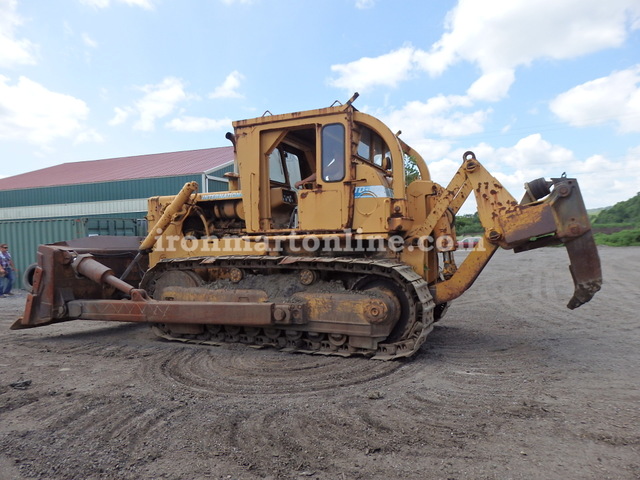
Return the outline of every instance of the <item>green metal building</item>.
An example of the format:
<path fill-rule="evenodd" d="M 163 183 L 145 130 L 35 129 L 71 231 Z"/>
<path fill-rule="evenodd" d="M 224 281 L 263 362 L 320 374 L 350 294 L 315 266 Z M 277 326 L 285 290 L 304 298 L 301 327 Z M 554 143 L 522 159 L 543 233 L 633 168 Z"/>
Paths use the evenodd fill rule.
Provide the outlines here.
<path fill-rule="evenodd" d="M 78 162 L 66 163 L 19 175 L 0 179 L 0 243 L 7 243 L 18 272 L 18 280 L 29 265 L 35 262 L 37 245 L 92 235 L 146 235 L 147 201 L 148 197 L 176 194 L 186 182 L 197 181 L 202 192 L 223 191 L 229 188 L 224 174 L 234 170 L 233 146 Z M 17 280 L 16 288 L 21 285 Z"/>

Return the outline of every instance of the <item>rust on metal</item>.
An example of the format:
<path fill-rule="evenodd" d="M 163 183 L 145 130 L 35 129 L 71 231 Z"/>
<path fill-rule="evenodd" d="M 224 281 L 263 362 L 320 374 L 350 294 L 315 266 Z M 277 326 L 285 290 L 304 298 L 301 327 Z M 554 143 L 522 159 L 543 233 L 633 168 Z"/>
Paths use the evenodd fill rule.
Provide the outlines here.
<path fill-rule="evenodd" d="M 116 277 L 112 269 L 98 262 L 89 254 L 84 254 L 78 255 L 72 263 L 72 266 L 77 273 L 86 277 L 99 284 L 104 283 L 109 285 L 117 289 L 126 294 L 130 294 L 134 287 Z"/>
<path fill-rule="evenodd" d="M 279 305 L 269 302 L 217 302 L 214 309 L 210 302 L 176 301 L 162 301 L 150 300 L 146 301 L 104 300 L 73 300 L 67 304 L 70 319 L 76 319 L 127 322 L 152 323 L 193 324 L 196 318 L 198 323 L 205 324 L 256 326 L 270 326 L 278 323 L 290 323 L 285 320 L 292 316 L 285 313 L 291 310 L 291 305 Z M 278 311 L 279 322 L 274 317 L 274 311 Z"/>
<path fill-rule="evenodd" d="M 574 283 L 575 289 L 574 293 L 566 307 L 574 309 L 591 300 L 595 293 L 600 290 L 602 283 L 602 276 L 601 267 L 594 239 L 591 230 L 578 238 L 567 241 L 565 245 L 569 255 L 570 261 L 570 270 Z"/>
<path fill-rule="evenodd" d="M 340 333 L 349 334 L 355 334 L 349 327 L 358 325 L 385 324 L 393 324 L 399 314 L 399 308 L 396 301 L 390 294 L 379 291 L 375 292 L 376 297 L 357 293 L 349 294 L 325 293 L 298 293 L 293 296 L 293 300 L 304 304 L 305 314 L 315 322 L 331 323 L 336 325 Z"/>

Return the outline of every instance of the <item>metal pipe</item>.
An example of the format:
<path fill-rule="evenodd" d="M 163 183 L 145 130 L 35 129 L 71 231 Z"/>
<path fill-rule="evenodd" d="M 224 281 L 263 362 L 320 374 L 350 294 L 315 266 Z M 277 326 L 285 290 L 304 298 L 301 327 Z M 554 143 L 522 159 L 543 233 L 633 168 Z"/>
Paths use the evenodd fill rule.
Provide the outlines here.
<path fill-rule="evenodd" d="M 82 275 L 99 284 L 107 284 L 126 294 L 130 294 L 134 287 L 115 276 L 113 270 L 97 261 L 89 254 L 83 254 L 76 257 L 72 264 L 73 269 L 79 274 Z"/>

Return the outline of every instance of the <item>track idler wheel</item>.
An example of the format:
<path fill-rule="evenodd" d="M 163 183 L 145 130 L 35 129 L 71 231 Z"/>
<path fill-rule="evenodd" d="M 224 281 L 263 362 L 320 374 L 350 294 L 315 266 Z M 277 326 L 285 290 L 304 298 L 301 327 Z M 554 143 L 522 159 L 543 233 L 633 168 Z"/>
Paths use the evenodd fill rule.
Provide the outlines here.
<path fill-rule="evenodd" d="M 406 337 L 410 332 L 412 327 L 416 320 L 416 311 L 406 292 L 400 287 L 387 279 L 382 279 L 374 277 L 366 277 L 355 284 L 354 289 L 369 292 L 383 292 L 385 297 L 393 299 L 394 307 L 396 314 L 396 320 L 388 337 L 384 343 L 389 343 L 397 341 Z"/>

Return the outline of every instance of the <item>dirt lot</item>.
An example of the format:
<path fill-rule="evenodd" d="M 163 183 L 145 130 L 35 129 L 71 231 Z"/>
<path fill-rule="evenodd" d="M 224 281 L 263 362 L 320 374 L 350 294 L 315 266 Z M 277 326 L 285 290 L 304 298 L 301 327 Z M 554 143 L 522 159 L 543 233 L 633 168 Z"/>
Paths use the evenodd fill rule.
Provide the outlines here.
<path fill-rule="evenodd" d="M 637 312 L 640 307 L 640 248 L 604 248 L 600 249 L 606 284 L 593 302 L 573 312 L 564 307 L 572 291 L 566 251 L 558 248 L 519 254 L 500 251 L 469 292 L 456 301 L 417 355 L 406 361 L 383 362 L 357 358 L 332 358 L 254 349 L 241 346 L 215 347 L 191 346 L 158 340 L 146 326 L 82 322 L 14 332 L 7 329 L 24 305 L 25 292 L 0 300 L 0 479 L 383 479 L 640 479 L 640 331 Z"/>

